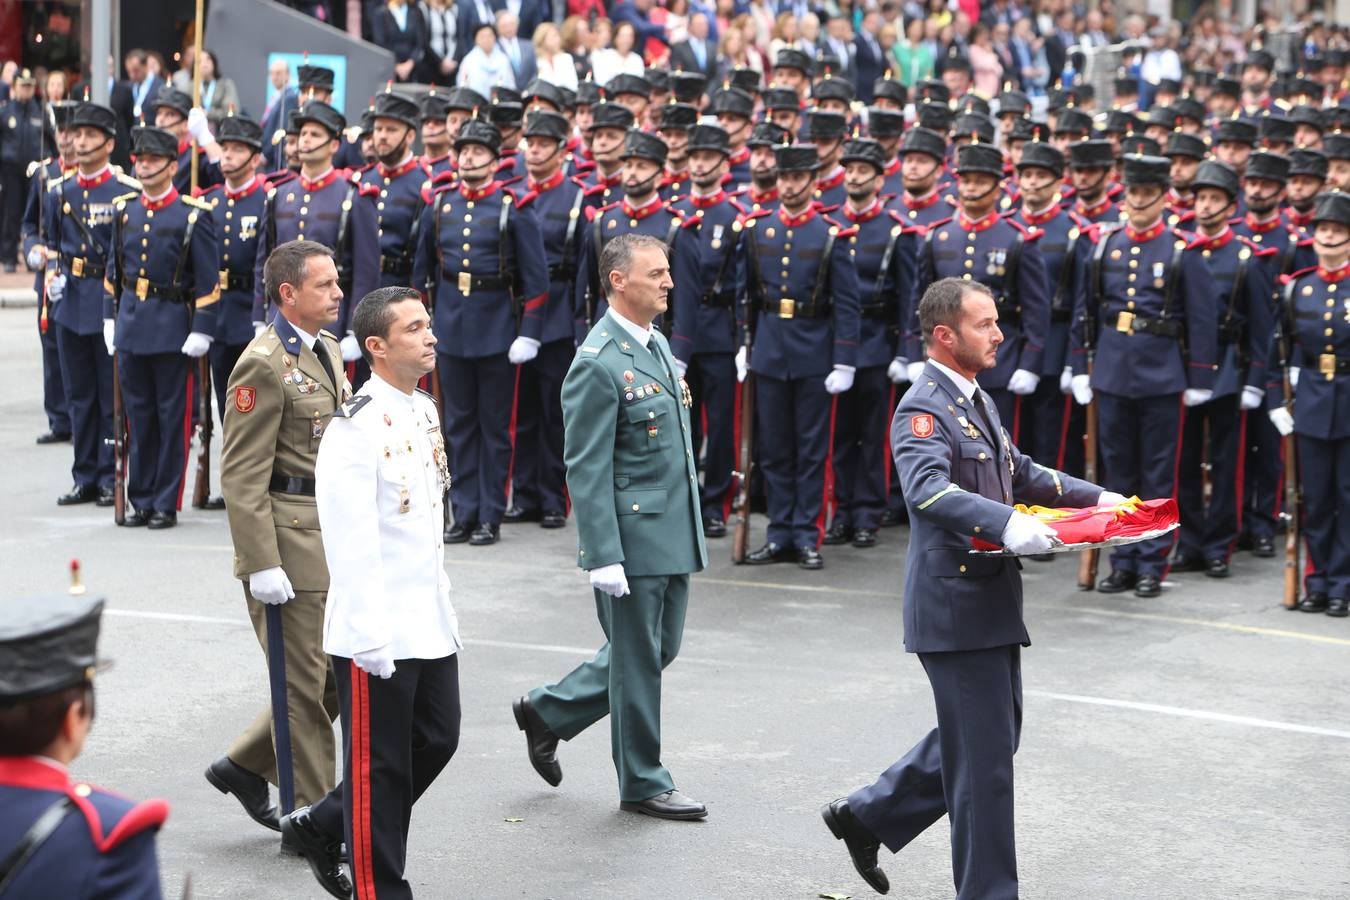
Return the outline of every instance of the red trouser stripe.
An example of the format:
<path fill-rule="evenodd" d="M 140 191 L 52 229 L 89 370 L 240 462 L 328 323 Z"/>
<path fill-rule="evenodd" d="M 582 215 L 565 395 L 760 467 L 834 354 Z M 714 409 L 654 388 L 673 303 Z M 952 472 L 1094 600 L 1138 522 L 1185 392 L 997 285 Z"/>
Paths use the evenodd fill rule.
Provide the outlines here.
<path fill-rule="evenodd" d="M 835 486 L 833 472 L 833 448 L 838 400 L 838 395 L 831 395 L 831 401 L 829 426 L 827 438 L 827 454 L 824 464 L 823 491 L 821 508 L 816 521 L 817 531 L 817 548 L 823 539 L 826 529 L 826 521 L 831 515 L 831 507 L 833 503 Z"/>
<path fill-rule="evenodd" d="M 351 796 L 353 847 L 349 848 L 352 866 L 352 879 L 356 898 L 375 900 L 375 888 L 372 862 L 370 804 L 370 738 L 368 676 L 352 661 L 351 666 L 352 765 L 354 772 L 347 774 L 347 786 Z"/>
<path fill-rule="evenodd" d="M 186 397 L 183 427 L 184 463 L 180 479 L 180 483 L 177 495 L 175 510 L 181 511 L 188 470 L 191 460 L 192 420 L 194 410 L 193 397 L 196 378 L 196 359 L 191 359 L 186 381 Z M 209 403 L 207 407 L 209 413 L 210 408 Z"/>

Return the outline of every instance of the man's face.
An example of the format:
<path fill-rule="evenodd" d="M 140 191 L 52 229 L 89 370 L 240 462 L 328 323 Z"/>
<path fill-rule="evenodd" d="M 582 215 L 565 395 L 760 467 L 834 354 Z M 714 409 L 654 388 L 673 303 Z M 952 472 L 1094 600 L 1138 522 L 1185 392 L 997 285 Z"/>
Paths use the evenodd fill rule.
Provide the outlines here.
<path fill-rule="evenodd" d="M 656 187 L 656 179 L 662 171 L 662 166 L 653 160 L 633 156 L 623 160 L 623 184 L 626 195 L 644 197 Z"/>
<path fill-rule="evenodd" d="M 432 330 L 430 318 L 425 306 L 418 297 L 409 297 L 389 305 L 393 318 L 386 337 L 368 336 L 365 341 L 366 349 L 377 363 L 381 363 L 391 372 L 409 380 L 414 380 L 432 371 L 436 364 L 435 351 L 437 340 Z"/>
<path fill-rule="evenodd" d="M 769 119 L 773 124 L 777 125 L 792 134 L 796 134 L 800 127 L 800 112 L 789 109 L 773 109 L 769 115 Z"/>
<path fill-rule="evenodd" d="M 689 157 L 691 176 L 694 182 L 701 190 L 708 191 L 719 185 L 728 168 L 727 157 L 720 152 L 700 149 L 692 152 Z"/>
<path fill-rule="evenodd" d="M 1287 189 L 1287 195 L 1290 203 L 1301 210 L 1306 210 L 1313 202 L 1317 193 L 1323 188 L 1324 182 L 1314 176 L 1304 175 L 1295 175 L 1290 177 Z"/>
<path fill-rule="evenodd" d="M 689 139 L 689 131 L 682 128 L 663 129 L 657 133 L 666 144 L 668 149 L 668 162 L 684 162 L 688 157 L 687 147 Z"/>
<path fill-rule="evenodd" d="M 1171 158 L 1171 180 L 1174 188 L 1178 190 L 1188 190 L 1198 171 L 1200 160 L 1191 157 L 1176 155 Z"/>
<path fill-rule="evenodd" d="M 326 255 L 317 255 L 306 258 L 301 284 L 295 286 L 283 283 L 279 291 L 284 309 L 293 314 L 293 320 L 302 326 L 332 322 L 337 319 L 343 294 L 338 284 L 338 274 L 332 258 Z M 304 328 L 312 332 L 317 329 Z"/>
<path fill-rule="evenodd" d="M 143 80 L 145 73 L 145 66 L 135 57 L 130 56 L 125 59 L 124 64 L 129 80 L 137 82 Z"/>
<path fill-rule="evenodd" d="M 81 126 L 74 131 L 73 145 L 78 159 L 83 162 L 98 162 L 105 160 L 110 150 L 110 138 L 100 130 L 86 126 Z"/>
<path fill-rule="evenodd" d="M 772 146 L 752 146 L 750 150 L 750 156 L 749 161 L 751 177 L 762 190 L 772 186 L 776 180 L 776 156 Z"/>
<path fill-rule="evenodd" d="M 991 209 L 996 200 L 998 180 L 993 175 L 983 172 L 966 172 L 957 176 L 959 198 L 966 215 L 972 218 L 980 218 Z"/>
<path fill-rule="evenodd" d="M 176 159 L 169 160 L 157 155 L 142 154 L 137 156 L 134 163 L 134 170 L 136 178 L 140 180 L 151 196 L 157 195 L 165 184 L 171 179 L 176 170 Z"/>
<path fill-rule="evenodd" d="M 1212 93 L 1209 98 L 1207 103 L 1209 111 L 1217 118 L 1230 118 L 1237 106 L 1237 100 L 1228 94 Z"/>
<path fill-rule="evenodd" d="M 1347 246 L 1347 241 L 1350 241 L 1350 227 L 1336 222 L 1324 221 L 1316 223 L 1314 230 L 1314 248 L 1320 261 L 1324 266 L 1335 267 L 1345 260 L 1347 254 L 1350 250 Z"/>
<path fill-rule="evenodd" d="M 269 68 L 269 79 L 273 87 L 278 90 L 282 90 L 287 84 L 289 80 L 289 68 L 286 63 L 278 61 L 272 64 Z"/>
<path fill-rule="evenodd" d="M 639 247 L 634 250 L 628 271 L 623 272 L 616 270 L 610 273 L 611 298 L 614 306 L 619 307 L 620 314 L 644 324 L 667 310 L 669 293 L 673 288 L 669 263 L 663 249 L 654 247 Z"/>
<path fill-rule="evenodd" d="M 1214 150 L 1215 158 L 1231 166 L 1240 172 L 1244 171 L 1248 160 L 1253 150 L 1251 146 L 1242 142 L 1227 141 L 1218 143 Z"/>
<path fill-rule="evenodd" d="M 450 143 L 457 137 L 460 129 L 464 122 L 471 118 L 470 111 L 456 109 L 448 111 L 445 122 L 445 140 Z"/>
<path fill-rule="evenodd" d="M 477 183 L 485 179 L 491 175 L 495 157 L 489 148 L 481 144 L 473 143 L 466 143 L 456 154 L 457 167 L 463 179 L 467 181 L 472 180 Z"/>
<path fill-rule="evenodd" d="M 834 138 L 816 138 L 810 141 L 816 145 L 822 168 L 827 169 L 833 168 L 842 152 L 842 140 Z"/>
<path fill-rule="evenodd" d="M 1249 210 L 1260 215 L 1268 214 L 1276 208 L 1284 198 L 1285 192 L 1285 184 L 1270 179 L 1255 177 L 1243 178 L 1242 185 L 1247 206 Z"/>
<path fill-rule="evenodd" d="M 337 139 L 321 126 L 312 122 L 303 122 L 300 128 L 297 141 L 297 155 L 301 163 L 322 164 L 330 160 L 337 148 Z"/>
<path fill-rule="evenodd" d="M 221 168 L 241 179 L 252 175 L 256 167 L 256 151 L 250 146 L 237 141 L 225 141 L 220 143 L 221 151 Z"/>
<path fill-rule="evenodd" d="M 1166 192 L 1163 188 L 1153 185 L 1135 185 L 1127 187 L 1126 194 L 1126 208 L 1130 223 L 1137 231 L 1142 231 L 1155 224 L 1159 219 L 1165 202 Z"/>
<path fill-rule="evenodd" d="M 1204 226 L 1214 228 L 1221 228 L 1231 206 L 1232 202 L 1227 193 L 1216 188 L 1202 187 L 1197 190 L 1195 200 L 1195 211 L 1197 220 Z"/>
<path fill-rule="evenodd" d="M 879 189 L 881 172 L 868 162 L 852 161 L 845 166 L 845 190 L 849 199 L 857 205 L 869 202 Z"/>
<path fill-rule="evenodd" d="M 67 161 L 71 160 L 74 153 L 74 134 L 72 130 L 64 127 L 56 129 L 56 137 L 58 152 L 62 159 Z"/>
<path fill-rule="evenodd" d="M 1322 145 L 1322 132 L 1310 125 L 1301 123 L 1295 126 L 1294 142 L 1297 146 L 1309 149 L 1320 150 Z"/>
<path fill-rule="evenodd" d="M 177 111 L 167 107 L 157 107 L 155 114 L 155 126 L 174 133 L 181 138 L 186 132 L 186 120 Z"/>
<path fill-rule="evenodd" d="M 593 119 L 593 115 L 591 105 L 577 105 L 574 116 L 574 124 L 578 131 L 583 135 L 587 134 Z"/>
<path fill-rule="evenodd" d="M 970 87 L 970 79 L 965 71 L 958 69 L 950 68 L 945 70 L 942 75 L 942 80 L 953 97 L 964 95 Z"/>
<path fill-rule="evenodd" d="M 736 147 L 742 145 L 749 135 L 750 120 L 744 116 L 728 113 L 720 113 L 717 118 L 718 123 L 728 134 L 731 146 Z"/>
<path fill-rule="evenodd" d="M 421 136 L 423 145 L 429 148 L 444 148 L 450 140 L 445 121 L 437 118 L 424 120 L 421 124 Z"/>
<path fill-rule="evenodd" d="M 966 294 L 962 303 L 961 315 L 955 327 L 940 324 L 934 328 L 933 339 L 949 349 L 960 370 L 967 372 L 979 372 L 994 368 L 997 356 L 997 349 L 1003 340 L 1003 334 L 997 323 L 997 310 L 992 297 L 980 292 L 971 291 Z"/>
<path fill-rule="evenodd" d="M 1022 193 L 1025 205 L 1031 210 L 1040 210 L 1049 204 L 1060 184 L 1060 179 L 1050 170 L 1035 166 L 1029 166 L 1018 170 L 1018 185 Z"/>
<path fill-rule="evenodd" d="M 781 67 L 773 69 L 772 80 L 774 86 L 792 89 L 801 95 L 807 83 L 806 75 L 799 70 L 789 67 Z"/>
<path fill-rule="evenodd" d="M 648 103 L 648 99 L 639 94 L 633 93 L 623 93 L 615 97 L 615 101 L 628 109 L 633 113 L 635 120 L 640 121 L 645 113 Z"/>
<path fill-rule="evenodd" d="M 284 142 L 283 147 L 288 167 L 294 168 L 299 166 L 300 162 L 298 147 L 298 136 L 293 134 L 287 133 L 284 138 Z"/>
<path fill-rule="evenodd" d="M 525 138 L 525 147 L 524 154 L 526 166 L 531 175 L 550 175 L 559 161 L 560 143 L 552 138 L 544 136 L 530 136 Z"/>
<path fill-rule="evenodd" d="M 372 142 L 377 157 L 387 165 L 393 165 L 401 161 L 408 149 L 412 136 L 412 131 L 405 123 L 395 120 L 383 118 L 377 118 L 374 123 Z"/>
<path fill-rule="evenodd" d="M 615 128 L 605 127 L 592 130 L 592 155 L 598 162 L 607 163 L 612 163 L 617 161 L 625 140 L 625 131 Z"/>
<path fill-rule="evenodd" d="M 1259 66 L 1247 66 L 1243 70 L 1240 78 L 1243 89 L 1259 95 L 1264 92 L 1271 74 Z"/>
<path fill-rule="evenodd" d="M 499 37 L 504 40 L 514 39 L 517 35 L 518 29 L 518 22 L 513 15 L 500 16 L 497 22 L 497 29 Z"/>
<path fill-rule="evenodd" d="M 1086 167 L 1070 169 L 1072 183 L 1076 191 L 1085 201 L 1094 202 L 1100 197 L 1104 190 L 1108 170 L 1100 167 Z"/>
<path fill-rule="evenodd" d="M 1342 191 L 1350 191 L 1350 159 L 1330 159 L 1329 163 L 1328 176 L 1328 187 Z"/>
<path fill-rule="evenodd" d="M 838 113 L 847 117 L 849 113 L 849 106 L 842 99 L 828 98 L 816 104 L 821 111 Z"/>
<path fill-rule="evenodd" d="M 932 190 L 941 167 L 941 161 L 922 153 L 911 153 L 904 154 L 901 160 L 902 179 L 905 190 L 911 195 L 921 196 Z"/>
<path fill-rule="evenodd" d="M 15 99 L 22 102 L 30 100 L 34 96 L 35 90 L 35 84 L 30 82 L 24 82 L 13 87 L 13 94 Z"/>

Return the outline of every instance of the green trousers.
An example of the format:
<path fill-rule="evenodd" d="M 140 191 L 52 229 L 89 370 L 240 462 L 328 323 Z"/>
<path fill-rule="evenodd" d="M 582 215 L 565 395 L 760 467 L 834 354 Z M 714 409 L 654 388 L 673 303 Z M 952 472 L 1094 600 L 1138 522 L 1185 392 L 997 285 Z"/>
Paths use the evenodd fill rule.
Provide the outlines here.
<path fill-rule="evenodd" d="M 618 776 L 621 801 L 639 802 L 675 788 L 673 780 L 660 760 L 661 671 L 673 661 L 679 651 L 687 608 L 689 575 L 660 576 L 629 576 L 630 595 L 617 598 L 595 590 L 597 614 L 607 640 L 592 660 L 583 663 L 557 683 L 533 690 L 529 696 L 534 708 L 553 733 L 568 741 L 607 714 L 611 717 L 612 754 Z"/>

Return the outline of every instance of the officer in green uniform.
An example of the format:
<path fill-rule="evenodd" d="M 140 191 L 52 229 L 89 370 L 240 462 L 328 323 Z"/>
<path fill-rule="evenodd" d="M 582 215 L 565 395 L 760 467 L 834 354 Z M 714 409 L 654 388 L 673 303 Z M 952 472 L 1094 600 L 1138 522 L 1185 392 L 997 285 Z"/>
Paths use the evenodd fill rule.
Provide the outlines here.
<path fill-rule="evenodd" d="M 691 392 L 677 371 L 668 341 L 650 322 L 666 310 L 672 285 L 666 247 L 657 237 L 629 233 L 612 239 L 600 253 L 599 276 L 611 305 L 581 344 L 562 386 L 567 481 L 579 532 L 578 566 L 589 571 L 600 622 L 609 641 L 590 659 L 555 684 L 533 690 L 513 704 L 517 724 L 526 734 L 529 757 L 537 772 L 553 786 L 563 777 L 554 752 L 559 739 L 569 740 L 608 714 L 611 721 L 612 752 L 619 779 L 621 809 L 667 819 L 702 819 L 707 807 L 675 790 L 671 775 L 660 762 L 661 675 L 679 651 L 688 599 L 689 575 L 707 564 L 689 419 Z"/>

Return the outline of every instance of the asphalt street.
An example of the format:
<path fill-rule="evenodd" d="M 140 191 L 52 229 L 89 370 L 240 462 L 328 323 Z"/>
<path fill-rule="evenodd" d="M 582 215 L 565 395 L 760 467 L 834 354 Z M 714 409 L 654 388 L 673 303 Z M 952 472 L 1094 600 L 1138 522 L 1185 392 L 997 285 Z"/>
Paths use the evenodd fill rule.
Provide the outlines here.
<path fill-rule="evenodd" d="M 559 748 L 564 782 L 551 789 L 530 769 L 509 702 L 537 683 L 554 680 L 592 653 L 602 640 L 587 582 L 574 565 L 575 529 L 506 526 L 496 547 L 448 547 L 447 563 L 466 647 L 461 662 L 464 721 L 459 753 L 414 810 L 407 874 L 419 898 L 814 898 L 823 895 L 873 896 L 819 818 L 820 805 L 872 779 L 934 725 L 932 698 L 918 661 L 901 650 L 901 590 L 906 530 L 889 529 L 875 549 L 824 548 L 826 568 L 813 574 L 788 565 L 751 569 L 729 565 L 727 540 L 709 542 L 713 565 L 694 579 L 682 655 L 667 672 L 664 694 L 664 757 L 680 788 L 711 807 L 706 823 L 663 823 L 619 811 L 606 722 Z M 1072 559 L 1027 564 L 1025 583 L 1032 647 L 1024 651 L 1025 721 L 1017 767 L 1017 831 L 1022 889 L 1026 898 L 1328 898 L 1350 896 L 1350 854 L 1346 853 L 1350 773 L 1350 621 L 1285 611 L 1279 606 L 1281 562 L 1238 554 L 1228 581 L 1176 575 L 1155 600 L 1077 592 Z M 54 505 L 69 484 L 70 445 L 34 446 L 43 421 L 34 311 L 0 309 L 0 477 L 3 481 L 0 550 L 6 592 L 28 596 L 65 589 L 67 562 L 79 558 L 88 587 L 108 598 L 101 649 L 116 665 L 99 679 L 98 720 L 75 775 L 139 798 L 163 796 L 173 810 L 158 842 L 166 896 L 178 897 L 189 875 L 194 898 L 303 898 L 324 896 L 301 861 L 278 856 L 278 840 L 205 782 L 202 772 L 268 700 L 264 662 L 246 616 L 224 514 L 185 510 L 172 531 L 118 530 L 108 509 Z M 882 851 L 895 898 L 940 898 L 954 895 L 945 820 L 894 857 Z"/>

